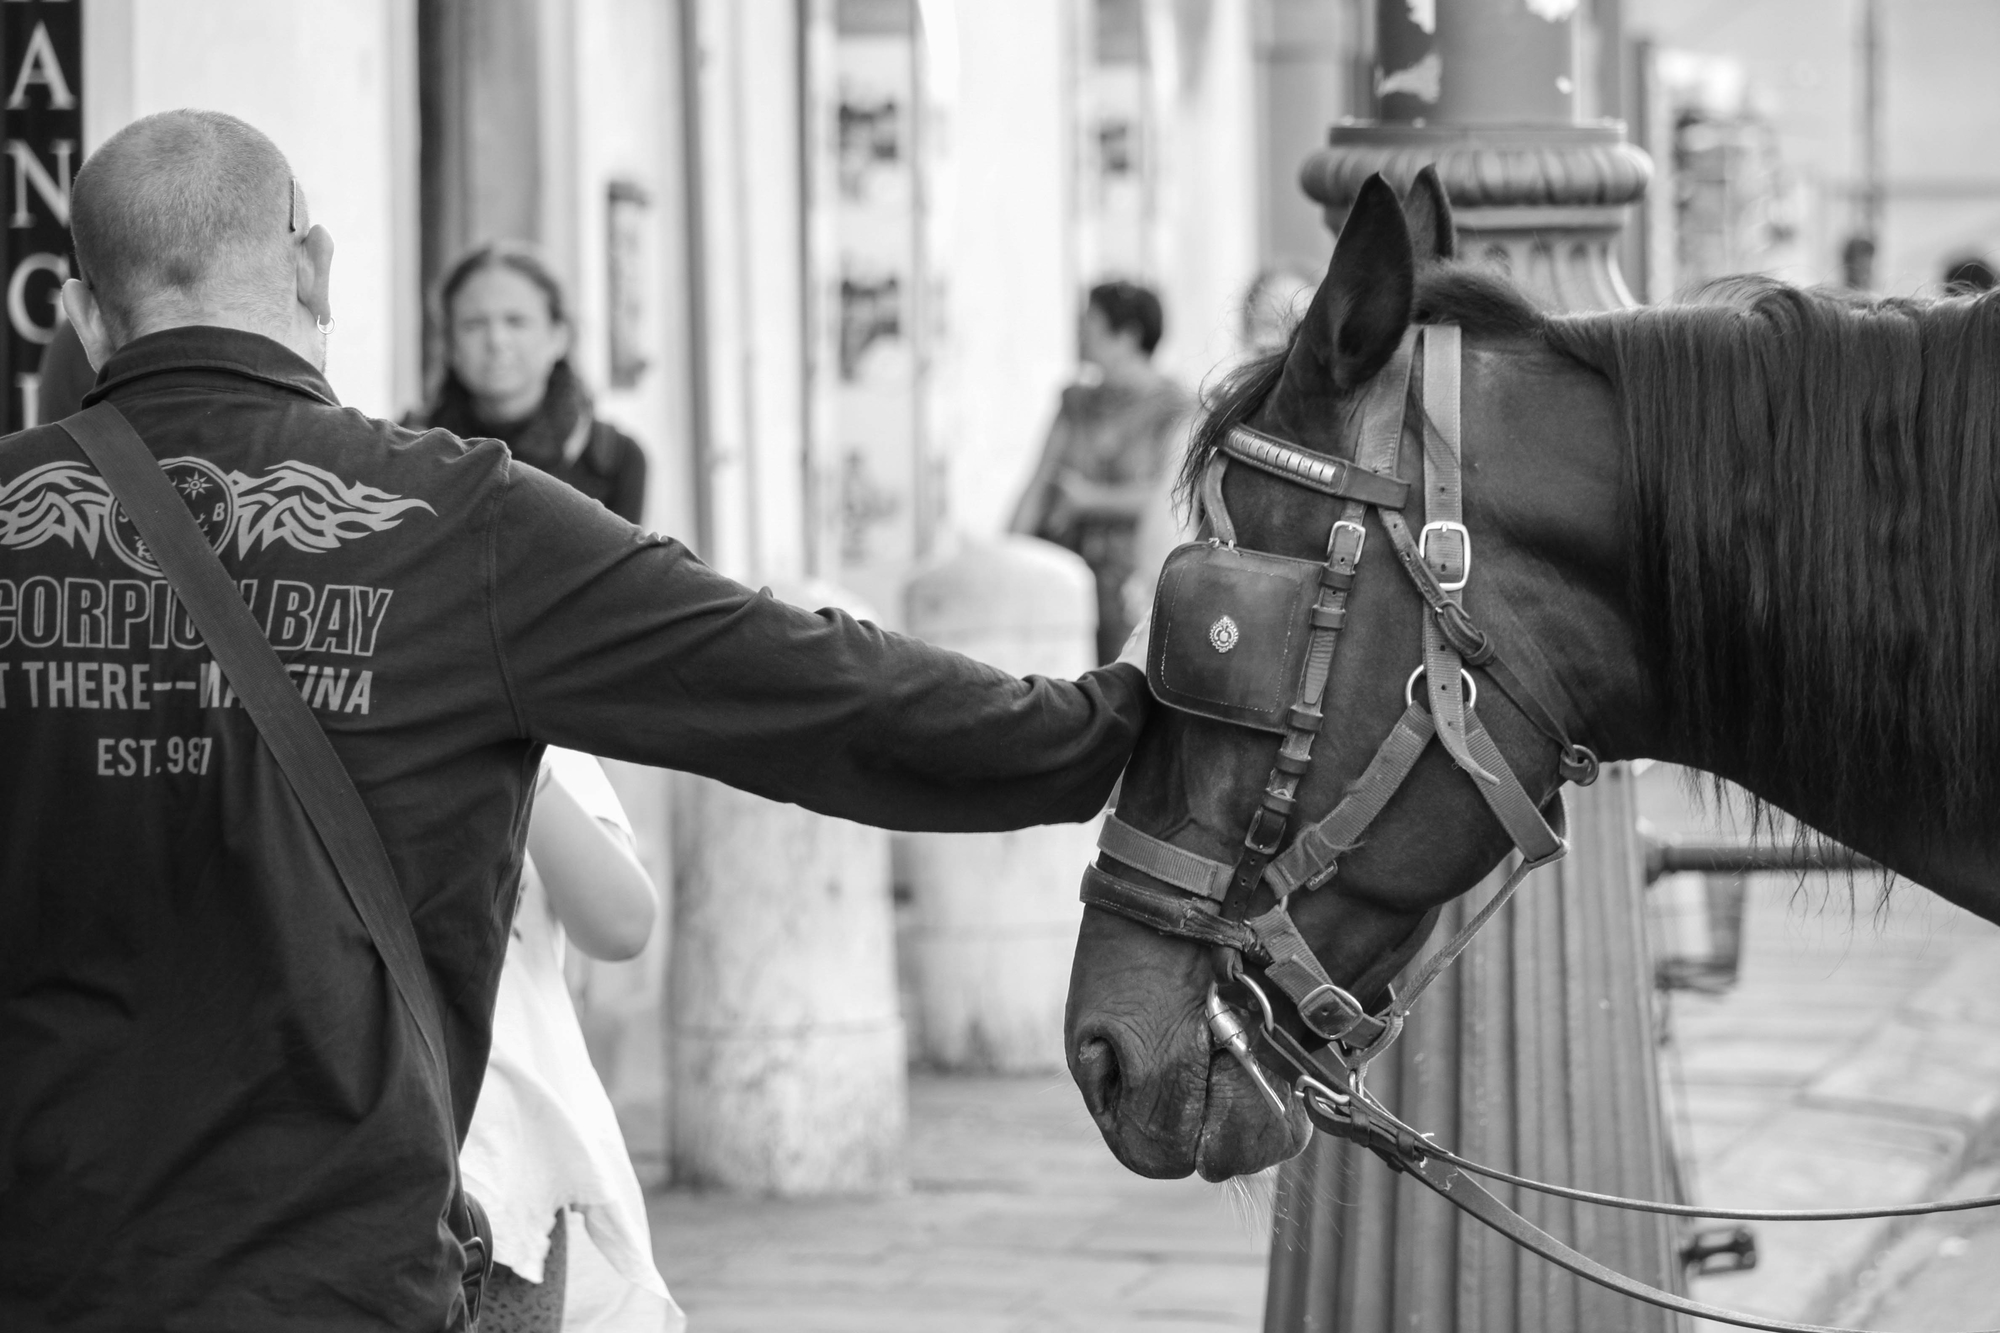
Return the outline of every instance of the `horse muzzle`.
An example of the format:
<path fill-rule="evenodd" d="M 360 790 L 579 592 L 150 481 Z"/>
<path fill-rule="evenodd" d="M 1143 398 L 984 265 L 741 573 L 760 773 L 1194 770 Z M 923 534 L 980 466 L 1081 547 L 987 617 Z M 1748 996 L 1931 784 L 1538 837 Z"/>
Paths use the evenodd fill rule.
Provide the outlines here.
<path fill-rule="evenodd" d="M 1258 1171 L 1301 1152 L 1311 1133 L 1302 1109 L 1285 1095 L 1281 1076 L 1260 1064 L 1239 1018 L 1236 1024 L 1249 1065 L 1219 1033 L 1208 1004 L 1214 988 L 1207 951 L 1165 937 L 1129 921 L 1094 910 L 1086 913 L 1069 1003 L 1066 1050 L 1070 1071 L 1108 1147 L 1126 1168 L 1152 1178 L 1179 1178 L 1194 1173 L 1215 1181 Z M 1114 955 L 1122 962 L 1112 974 L 1082 963 L 1087 952 L 1098 961 Z M 1144 994 L 1108 990 L 1112 976 L 1126 983 L 1145 978 Z M 1155 965 L 1135 965 L 1134 951 L 1159 956 Z"/>

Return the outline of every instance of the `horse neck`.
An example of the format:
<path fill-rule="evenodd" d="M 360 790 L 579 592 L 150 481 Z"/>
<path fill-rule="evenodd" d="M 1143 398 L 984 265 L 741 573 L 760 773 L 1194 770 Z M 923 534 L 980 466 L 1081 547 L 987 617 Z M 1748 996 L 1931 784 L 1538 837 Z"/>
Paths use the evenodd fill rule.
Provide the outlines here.
<path fill-rule="evenodd" d="M 1899 803 L 1892 778 L 1884 782 L 1885 818 L 1866 827 L 1853 827 L 1827 811 L 1789 775 L 1759 771 L 1757 765 L 1744 765 L 1719 774 L 1764 804 L 1783 811 L 1808 828 L 1854 850 L 1891 871 L 1988 920 L 2000 923 L 2000 850 L 1990 838 L 1975 835 L 1941 836 L 1919 832 L 1911 823 L 1896 818 Z"/>
<path fill-rule="evenodd" d="M 1775 336 L 1758 360 L 1719 354 L 1659 371 L 1651 420 L 1622 400 L 1614 443 L 1627 462 L 1617 509 L 1630 520 L 1628 607 L 1644 684 L 1638 698 L 1610 701 L 1649 717 L 1623 750 L 1715 772 L 1805 824 L 1989 919 L 2000 920 L 2000 833 L 1980 792 L 1997 775 L 1991 753 L 2000 735 L 1990 702 L 2000 685 L 2000 626 L 1990 594 L 2000 564 L 1986 554 L 1996 522 L 1990 461 L 1996 413 L 1977 406 L 1987 391 L 1958 383 L 1925 336 L 1892 356 L 1827 340 L 1805 348 Z M 1702 407 L 1680 412 L 1659 405 L 1696 400 L 1695 387 L 1708 391 Z"/>

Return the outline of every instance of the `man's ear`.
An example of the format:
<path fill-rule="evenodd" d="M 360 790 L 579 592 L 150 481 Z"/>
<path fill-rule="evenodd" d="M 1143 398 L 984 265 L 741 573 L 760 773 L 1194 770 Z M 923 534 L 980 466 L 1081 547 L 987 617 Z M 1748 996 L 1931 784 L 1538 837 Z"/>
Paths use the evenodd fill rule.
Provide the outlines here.
<path fill-rule="evenodd" d="M 1450 204 L 1434 165 L 1426 165 L 1418 172 L 1403 203 L 1403 209 L 1411 237 L 1416 264 L 1420 268 L 1430 264 L 1454 260 L 1457 256 L 1455 224 Z"/>
<path fill-rule="evenodd" d="M 1410 320 L 1413 300 L 1415 260 L 1408 226 L 1394 191 L 1378 173 L 1363 183 L 1338 238 L 1323 289 L 1326 330 L 1330 339 L 1329 368 L 1337 387 L 1344 392 L 1363 384 L 1376 373 L 1395 351 Z"/>
<path fill-rule="evenodd" d="M 323 226 L 313 225 L 296 248 L 295 259 L 297 298 L 322 326 L 330 326 L 333 319 L 330 303 L 330 273 L 334 250 L 333 238 Z"/>
<path fill-rule="evenodd" d="M 117 345 L 94 292 L 81 280 L 73 278 L 65 281 L 61 291 L 62 305 L 71 325 L 75 327 L 93 370 L 100 370 L 115 351 Z"/>

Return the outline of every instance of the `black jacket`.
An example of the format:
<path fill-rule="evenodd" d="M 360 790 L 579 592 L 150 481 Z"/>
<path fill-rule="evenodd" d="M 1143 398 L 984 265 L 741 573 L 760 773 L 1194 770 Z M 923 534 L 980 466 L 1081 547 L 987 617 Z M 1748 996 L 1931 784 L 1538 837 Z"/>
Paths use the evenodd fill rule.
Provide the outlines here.
<path fill-rule="evenodd" d="M 0 439 L 0 1180 L 0 1329 L 435 1329 L 445 1325 L 460 1261 L 442 1224 L 455 1134 L 462 1139 L 480 1083 L 539 749 L 545 742 L 695 772 L 832 815 L 905 829 L 980 830 L 1091 817 L 1103 803 L 1146 712 L 1142 676 L 1121 666 L 1070 681 L 1023 680 L 831 611 L 800 611 L 715 574 L 676 542 L 646 534 L 488 442 L 416 433 L 338 406 L 324 379 L 287 349 L 252 334 L 196 326 L 149 335 L 118 351 L 91 396 L 115 401 L 166 464 L 333 740 L 388 844 L 445 1016 L 454 1105 L 435 1107 L 411 1072 L 421 1050 L 364 930 L 339 893 L 299 869 L 311 835 L 267 751 L 82 453 L 54 426 Z"/>

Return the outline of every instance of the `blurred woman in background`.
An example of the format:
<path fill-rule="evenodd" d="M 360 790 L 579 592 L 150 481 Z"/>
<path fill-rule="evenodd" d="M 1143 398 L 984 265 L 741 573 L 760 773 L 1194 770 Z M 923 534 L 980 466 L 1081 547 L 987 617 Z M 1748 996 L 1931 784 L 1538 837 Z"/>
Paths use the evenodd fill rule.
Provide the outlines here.
<path fill-rule="evenodd" d="M 1165 330 L 1162 306 L 1154 291 L 1128 282 L 1106 282 L 1091 289 L 1078 329 L 1083 377 L 1063 391 L 1039 464 L 1016 509 L 1009 530 L 1053 541 L 1079 554 L 1091 568 L 1097 585 L 1099 662 L 1114 661 L 1136 622 L 1126 605 L 1126 586 L 1135 569 L 1135 532 L 1142 515 L 1153 507 L 1172 453 L 1183 436 L 1191 400 L 1184 390 L 1157 370 L 1151 358 Z"/>
<path fill-rule="evenodd" d="M 562 284 L 535 251 L 516 243 L 494 242 L 475 248 L 452 265 L 440 285 L 435 319 L 444 339 L 443 374 L 425 410 L 406 424 L 447 429 L 463 438 L 496 438 L 507 444 L 515 458 L 554 475 L 634 524 L 642 519 L 647 463 L 638 443 L 594 416 L 591 398 L 569 361 L 574 335 Z"/>

